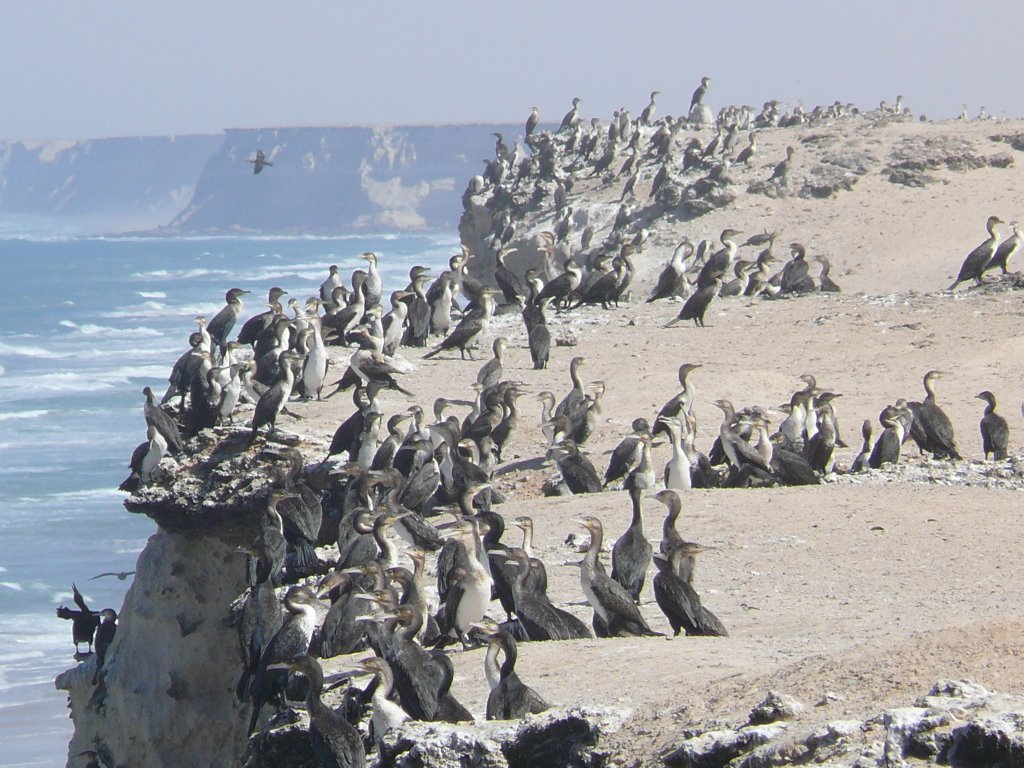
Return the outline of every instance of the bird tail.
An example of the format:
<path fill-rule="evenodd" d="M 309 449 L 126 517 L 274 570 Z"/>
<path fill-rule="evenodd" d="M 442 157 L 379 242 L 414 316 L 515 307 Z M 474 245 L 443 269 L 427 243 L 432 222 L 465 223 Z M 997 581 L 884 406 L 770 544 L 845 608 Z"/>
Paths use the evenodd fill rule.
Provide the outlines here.
<path fill-rule="evenodd" d="M 951 291 L 955 290 L 961 281 L 959 277 L 955 282 L 948 287 L 947 290 Z"/>
<path fill-rule="evenodd" d="M 423 359 L 430 359 L 437 355 L 441 350 L 442 348 L 439 346 L 424 355 Z"/>

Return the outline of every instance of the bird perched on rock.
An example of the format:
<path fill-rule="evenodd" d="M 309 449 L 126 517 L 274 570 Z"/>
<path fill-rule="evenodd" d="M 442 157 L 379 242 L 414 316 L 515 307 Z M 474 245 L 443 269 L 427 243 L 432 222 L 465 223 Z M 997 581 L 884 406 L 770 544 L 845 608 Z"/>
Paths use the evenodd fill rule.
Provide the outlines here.
<path fill-rule="evenodd" d="M 952 291 L 962 282 L 973 279 L 977 285 L 981 285 L 983 273 L 992 259 L 996 256 L 1000 240 L 1000 235 L 996 227 L 1003 222 L 998 217 L 993 215 L 988 218 L 986 225 L 989 237 L 970 252 L 965 258 L 955 281 L 949 286 L 948 290 Z"/>

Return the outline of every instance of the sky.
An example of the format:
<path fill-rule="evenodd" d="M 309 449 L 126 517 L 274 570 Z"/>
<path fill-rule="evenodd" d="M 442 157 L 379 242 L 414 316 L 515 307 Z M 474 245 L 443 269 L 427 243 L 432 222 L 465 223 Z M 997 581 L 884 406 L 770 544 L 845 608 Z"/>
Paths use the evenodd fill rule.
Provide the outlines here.
<path fill-rule="evenodd" d="M 224 128 L 405 123 L 521 122 L 536 105 L 543 119 L 558 122 L 576 95 L 582 99 L 581 115 L 605 120 L 620 106 L 637 115 L 657 88 L 660 114 L 684 114 L 702 74 L 713 79 L 705 102 L 714 110 L 729 104 L 759 105 L 772 98 L 807 108 L 837 100 L 869 108 L 902 95 L 913 112 L 937 119 L 957 116 L 965 104 L 973 117 L 983 105 L 990 114 L 1024 117 L 1024 66 L 1019 44 L 1024 4 L 1016 0 L 941 3 L 936 0 L 761 0 L 746 2 L 671 0 L 521 0 L 500 4 L 486 1 L 326 0 L 0 0 L 0 139 L 66 139 L 221 132 Z"/>

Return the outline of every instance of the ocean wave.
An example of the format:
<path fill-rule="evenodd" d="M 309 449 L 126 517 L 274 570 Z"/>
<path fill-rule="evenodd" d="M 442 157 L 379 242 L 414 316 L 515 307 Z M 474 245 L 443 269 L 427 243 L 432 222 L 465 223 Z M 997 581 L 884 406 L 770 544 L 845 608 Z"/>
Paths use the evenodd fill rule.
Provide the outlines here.
<path fill-rule="evenodd" d="M 20 592 L 23 591 L 23 587 L 20 583 L 16 582 L 12 582 L 0 581 L 0 587 Z"/>
<path fill-rule="evenodd" d="M 91 499 L 114 498 L 121 498 L 123 493 L 113 488 L 96 488 L 62 492 L 55 493 L 46 495 L 49 499 L 72 500 L 78 501 Z"/>
<path fill-rule="evenodd" d="M 125 386 L 137 379 L 166 380 L 169 369 L 167 365 L 140 365 L 138 366 L 124 366 L 107 371 L 81 373 L 69 372 L 55 372 L 13 377 L 8 377 L 0 381 L 0 393 L 9 392 L 24 398 L 27 394 L 35 397 L 41 394 L 82 393 L 111 389 L 117 386 Z"/>
<path fill-rule="evenodd" d="M 149 299 L 163 299 L 167 298 L 167 293 L 160 291 L 153 291 L 149 292 L 143 291 L 139 291 L 135 292 L 142 298 Z"/>
<path fill-rule="evenodd" d="M 140 336 L 151 337 L 164 335 L 158 330 L 143 326 L 122 329 L 90 323 L 79 324 L 69 320 L 63 320 L 59 322 L 60 326 L 80 331 L 83 335 L 99 335 L 104 336 L 135 337 Z"/>
<path fill-rule="evenodd" d="M 0 421 L 4 421 L 18 419 L 30 419 L 39 418 L 50 414 L 53 411 L 42 409 L 36 409 L 17 412 L 0 413 Z"/>
<path fill-rule="evenodd" d="M 221 269 L 199 268 L 191 268 L 193 269 L 175 270 L 163 269 L 132 273 L 130 277 L 141 280 L 169 280 L 192 279 L 199 277 L 216 276 L 231 276 L 234 274 L 230 271 Z"/>
<path fill-rule="evenodd" d="M 24 346 L 18 345 L 12 345 L 0 340 L 0 355 L 4 355 L 46 359 L 59 359 L 67 356 L 66 355 L 37 345 Z"/>

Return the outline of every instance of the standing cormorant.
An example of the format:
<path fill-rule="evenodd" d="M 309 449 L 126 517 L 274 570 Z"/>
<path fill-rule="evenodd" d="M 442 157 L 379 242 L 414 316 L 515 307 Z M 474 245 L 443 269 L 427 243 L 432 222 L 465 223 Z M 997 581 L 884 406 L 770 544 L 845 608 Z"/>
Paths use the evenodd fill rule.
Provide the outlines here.
<path fill-rule="evenodd" d="M 661 92 L 656 90 L 651 92 L 649 104 L 643 109 L 639 118 L 639 124 L 642 125 L 647 126 L 651 125 L 656 109 L 656 98 Z"/>
<path fill-rule="evenodd" d="M 986 271 L 999 267 L 1004 275 L 1008 273 L 1007 265 L 1009 259 L 1017 253 L 1021 249 L 1022 239 L 1019 223 L 1016 221 L 1011 221 L 1010 226 L 1012 230 L 1011 236 L 999 244 L 991 258 L 983 270 Z"/>
<path fill-rule="evenodd" d="M 870 420 L 864 419 L 862 426 L 862 446 L 857 456 L 850 467 L 850 472 L 861 472 L 869 467 L 869 461 L 872 450 L 872 426 Z"/>
<path fill-rule="evenodd" d="M 986 402 L 986 406 L 980 424 L 984 456 L 987 461 L 990 457 L 996 461 L 1002 461 L 1008 457 L 1008 440 L 1009 430 L 1007 420 L 995 412 L 996 404 L 995 395 L 986 389 L 975 397 Z"/>
<path fill-rule="evenodd" d="M 913 427 L 916 431 L 919 427 L 924 442 L 922 449 L 932 453 L 934 458 L 961 459 L 956 443 L 951 421 L 941 408 L 936 403 L 933 381 L 943 375 L 942 371 L 933 370 L 926 373 L 923 380 L 926 396 L 915 414 Z"/>
<path fill-rule="evenodd" d="M 704 327 L 704 317 L 713 300 L 719 295 L 722 285 L 721 272 L 716 272 L 710 284 L 696 292 L 686 300 L 677 317 L 664 326 L 670 327 L 678 322 L 685 320 L 693 320 L 696 327 Z"/>
<path fill-rule="evenodd" d="M 289 351 L 285 351 L 280 354 L 282 376 L 270 388 L 266 390 L 257 403 L 254 413 L 249 440 L 250 444 L 254 442 L 259 429 L 264 426 L 269 426 L 268 436 L 276 430 L 276 421 L 285 407 L 294 382 L 293 362 L 299 359 L 299 355 Z"/>
<path fill-rule="evenodd" d="M 614 544 L 612 550 L 612 566 L 611 577 L 621 585 L 638 605 L 646 576 L 646 572 L 651 562 L 652 548 L 643 531 L 642 506 L 641 498 L 643 491 L 638 488 L 631 488 L 629 493 L 632 504 L 632 516 L 630 526 Z"/>
<path fill-rule="evenodd" d="M 667 418 L 675 418 L 684 419 L 691 414 L 695 396 L 695 388 L 689 377 L 694 370 L 701 368 L 703 364 L 683 363 L 678 370 L 678 379 L 682 389 L 662 407 L 657 415 L 654 428 L 651 433 L 653 437 L 669 431 L 660 419 Z"/>
<path fill-rule="evenodd" d="M 578 97 L 574 97 L 572 101 L 572 107 L 565 115 L 562 120 L 559 127 L 559 131 L 569 127 L 573 127 L 579 123 L 579 105 L 582 100 Z"/>
<path fill-rule="evenodd" d="M 562 477 L 564 483 L 573 494 L 590 493 L 597 493 L 603 489 L 601 481 L 591 461 L 580 450 L 577 444 L 572 439 L 564 439 L 556 446 L 551 449 Z"/>
<path fill-rule="evenodd" d="M 539 109 L 535 106 L 531 108 L 531 114 L 527 119 L 525 125 L 525 136 L 528 141 L 539 124 Z"/>
<path fill-rule="evenodd" d="M 365 768 L 366 762 L 364 745 L 359 731 L 341 714 L 324 703 L 321 697 L 323 689 L 323 671 L 318 661 L 305 653 L 287 661 L 287 667 L 307 678 L 308 686 L 305 702 L 310 721 L 308 734 L 312 750 L 320 766 L 335 768 Z"/>
<path fill-rule="evenodd" d="M 238 288 L 232 288 L 226 292 L 225 297 L 226 305 L 206 325 L 206 330 L 209 334 L 213 343 L 219 348 L 221 356 L 223 356 L 229 336 L 240 316 L 243 307 L 241 297 L 251 292 Z"/>
<path fill-rule="evenodd" d="M 105 663 L 106 654 L 115 636 L 117 627 L 116 623 L 118 616 L 113 609 L 107 608 L 100 611 L 100 622 L 96 630 L 95 639 L 95 666 L 92 684 L 97 684 Z"/>
<path fill-rule="evenodd" d="M 885 463 L 898 464 L 901 455 L 902 444 L 906 430 L 906 426 L 903 421 L 902 414 L 893 409 L 886 409 L 880 420 L 884 430 L 876 441 L 867 461 L 868 466 L 873 469 L 880 469 Z"/>
<path fill-rule="evenodd" d="M 460 322 L 444 340 L 435 348 L 424 355 L 424 359 L 430 359 L 442 351 L 447 350 L 460 349 L 461 359 L 465 359 L 468 351 L 471 359 L 473 359 L 472 350 L 478 337 L 487 331 L 489 327 L 495 304 L 493 296 L 494 290 L 486 286 L 482 291 L 482 306 L 477 307 L 474 311 L 464 316 Z"/>
<path fill-rule="evenodd" d="M 659 276 L 658 281 L 647 302 L 651 303 L 657 300 L 674 296 L 684 297 L 688 292 L 689 287 L 685 275 L 685 262 L 694 252 L 694 247 L 688 238 L 684 238 L 673 252 L 672 258 L 665 266 Z"/>
<path fill-rule="evenodd" d="M 385 659 L 377 657 L 367 657 L 358 662 L 359 667 L 375 675 L 378 682 L 372 696 L 370 726 L 371 724 L 371 736 L 378 747 L 378 754 L 384 736 L 388 731 L 401 725 L 410 719 L 409 714 L 404 711 L 401 706 L 390 699 L 394 688 L 394 677 L 390 665 Z"/>
<path fill-rule="evenodd" d="M 786 154 L 786 158 L 778 163 L 775 167 L 769 181 L 777 181 L 784 185 L 788 182 L 788 175 L 791 169 L 796 150 L 791 146 L 787 146 Z"/>
<path fill-rule="evenodd" d="M 167 442 L 151 423 L 147 428 L 147 441 L 137 446 L 132 455 L 130 462 L 130 475 L 119 485 L 118 489 L 129 493 L 133 493 L 148 484 L 154 471 L 167 452 Z"/>
<path fill-rule="evenodd" d="M 1001 219 L 993 215 L 987 219 L 986 226 L 989 236 L 986 240 L 976 247 L 965 257 L 956 280 L 949 286 L 948 290 L 952 291 L 962 282 L 974 279 L 977 285 L 982 284 L 982 275 L 992 259 L 997 255 L 1000 239 L 1000 235 L 997 229 L 997 225 L 1003 223 Z"/>
<path fill-rule="evenodd" d="M 692 94 L 689 108 L 689 112 L 692 113 L 693 109 L 701 104 L 710 84 L 711 78 L 707 76 L 702 77 L 699 85 Z"/>
<path fill-rule="evenodd" d="M 600 618 L 607 630 L 609 636 L 649 636 L 659 634 L 652 631 L 645 621 L 632 597 L 619 583 L 608 576 L 599 561 L 599 554 L 603 541 L 603 527 L 600 520 L 593 516 L 588 516 L 577 521 L 590 533 L 591 539 L 585 556 L 581 564 L 581 584 L 583 592 L 595 613 Z"/>
<path fill-rule="evenodd" d="M 90 609 L 74 583 L 73 586 L 73 599 L 79 610 L 70 609 L 64 606 L 59 606 L 56 610 L 57 617 L 63 619 L 72 621 L 72 635 L 76 650 L 75 656 L 79 656 L 79 643 L 87 643 L 88 649 L 87 653 L 91 653 L 95 633 L 100 621 L 100 614 Z"/>
<path fill-rule="evenodd" d="M 632 433 L 623 439 L 614 449 L 604 476 L 603 488 L 618 480 L 624 478 L 639 465 L 642 452 L 640 436 L 645 434 L 650 435 L 650 426 L 646 419 L 638 418 L 631 423 Z"/>
<path fill-rule="evenodd" d="M 164 439 L 170 453 L 180 453 L 183 449 L 182 438 L 176 421 L 155 402 L 155 396 L 151 388 L 147 386 L 142 391 L 145 397 L 144 412 L 148 432 L 148 426 L 152 426 Z"/>
<path fill-rule="evenodd" d="M 486 716 L 488 720 L 513 720 L 522 718 L 529 714 L 538 714 L 547 710 L 551 706 L 535 691 L 521 681 L 515 670 L 518 652 L 515 640 L 508 631 L 490 620 L 477 623 L 476 627 L 488 637 L 488 648 L 485 658 L 485 671 L 491 687 L 486 706 Z M 499 653 L 504 653 L 504 658 L 499 667 L 497 659 Z"/>
<path fill-rule="evenodd" d="M 654 576 L 653 585 L 656 601 L 671 625 L 676 637 L 683 629 L 687 635 L 712 636 L 728 636 L 728 632 L 717 617 L 704 607 L 698 595 L 689 582 L 679 576 L 678 568 L 684 559 L 692 557 L 705 549 L 697 545 L 685 543 L 675 549 L 667 556 L 659 554 L 654 558 L 660 572 Z"/>

